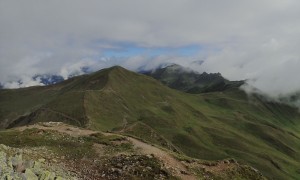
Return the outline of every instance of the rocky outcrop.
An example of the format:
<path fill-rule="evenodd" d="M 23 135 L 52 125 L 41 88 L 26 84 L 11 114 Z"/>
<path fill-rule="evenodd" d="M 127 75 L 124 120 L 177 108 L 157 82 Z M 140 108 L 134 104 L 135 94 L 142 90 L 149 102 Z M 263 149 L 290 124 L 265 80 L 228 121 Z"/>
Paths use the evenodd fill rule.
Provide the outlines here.
<path fill-rule="evenodd" d="M 54 172 L 46 169 L 43 163 L 44 163 L 45 159 L 40 159 L 36 160 L 26 159 L 23 158 L 22 150 L 21 149 L 17 149 L 16 151 L 9 147 L 1 144 L 0 147 L 0 179 L 11 180 L 57 180 L 68 179 L 70 178 L 61 177 Z M 12 152 L 16 152 L 15 154 L 11 154 Z"/>

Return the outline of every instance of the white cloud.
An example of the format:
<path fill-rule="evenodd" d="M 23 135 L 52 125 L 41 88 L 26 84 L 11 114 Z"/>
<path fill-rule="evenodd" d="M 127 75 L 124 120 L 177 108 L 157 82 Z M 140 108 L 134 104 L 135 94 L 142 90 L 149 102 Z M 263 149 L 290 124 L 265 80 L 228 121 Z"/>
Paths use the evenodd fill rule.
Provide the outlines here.
<path fill-rule="evenodd" d="M 223 1 L 215 0 L 191 0 L 187 1 L 177 0 L 154 0 L 150 1 L 130 0 L 123 1 L 109 0 L 53 0 L 49 1 L 29 0 L 25 1 L 9 0 L 0 0 L 0 82 L 12 82 L 22 79 L 27 79 L 35 74 L 51 73 L 60 74 L 66 77 L 75 71 L 80 72 L 80 66 L 91 66 L 95 69 L 117 64 L 121 64 L 130 69 L 135 69 L 142 65 L 148 68 L 153 67 L 162 62 L 172 62 L 188 66 L 192 61 L 205 59 L 205 63 L 199 67 L 194 64 L 191 67 L 200 71 L 221 72 L 225 77 L 233 80 L 248 79 L 250 84 L 274 95 L 289 93 L 300 89 L 299 75 L 300 61 L 300 52 L 298 48 L 300 44 L 300 2 L 296 0 L 254 0 L 250 1 L 230 0 Z M 123 49 L 125 44 L 132 44 L 137 47 L 152 48 L 167 48 L 199 45 L 204 48 L 195 57 L 186 57 L 170 54 L 153 57 L 142 54 L 124 58 L 114 58 L 104 57 L 103 52 L 109 49 Z"/>
<path fill-rule="evenodd" d="M 16 81 L 6 82 L 3 84 L 4 87 L 10 89 L 20 88 L 34 86 L 42 86 L 45 84 L 41 83 L 41 82 L 40 78 L 34 79 L 31 77 L 27 76 L 23 76 L 20 80 Z"/>
<path fill-rule="evenodd" d="M 300 90 L 300 79 L 298 78 L 300 65 L 300 53 L 294 48 L 300 45 L 300 41 L 298 42 L 279 40 L 272 38 L 266 42 L 262 41 L 255 44 L 240 45 L 239 47 L 228 47 L 217 53 L 211 54 L 208 56 L 205 62 L 202 66 L 203 69 L 214 72 L 221 72 L 227 79 L 236 80 L 247 79 L 249 84 L 273 96 L 278 96 L 281 94 L 288 94 Z"/>

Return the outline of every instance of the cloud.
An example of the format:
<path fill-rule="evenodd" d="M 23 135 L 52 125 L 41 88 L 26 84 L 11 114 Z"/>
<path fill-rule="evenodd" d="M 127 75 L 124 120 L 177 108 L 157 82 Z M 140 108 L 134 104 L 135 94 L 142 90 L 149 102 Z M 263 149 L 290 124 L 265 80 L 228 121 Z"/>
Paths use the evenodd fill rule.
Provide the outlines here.
<path fill-rule="evenodd" d="M 6 88 L 11 89 L 26 87 L 35 86 L 42 86 L 45 84 L 41 83 L 41 82 L 40 78 L 34 79 L 32 77 L 24 76 L 25 77 L 21 77 L 23 78 L 17 81 L 10 82 L 6 82 L 2 85 Z"/>
<path fill-rule="evenodd" d="M 300 86 L 299 72 L 298 70 L 300 66 L 300 53 L 294 48 L 300 45 L 300 41 L 298 42 L 279 40 L 272 38 L 266 42 L 261 41 L 254 44 L 241 45 L 238 47 L 228 46 L 221 51 L 208 56 L 202 66 L 202 68 L 208 71 L 218 72 L 222 72 L 223 76 L 231 80 L 238 80 L 245 79 L 251 85 L 273 96 L 278 96 L 282 94 L 289 94 L 299 90 Z"/>
<path fill-rule="evenodd" d="M 300 44 L 300 25 L 299 20 L 300 2 L 295 0 L 254 0 L 250 1 L 230 0 L 225 1 L 213 0 L 208 1 L 200 0 L 183 1 L 179 0 L 154 0 L 150 1 L 130 0 L 122 1 L 112 0 L 108 1 L 102 0 L 57 0 L 47 1 L 29 0 L 25 1 L 9 0 L 0 0 L 0 81 L 4 84 L 15 82 L 21 80 L 25 83 L 32 84 L 29 80 L 34 74 L 59 74 L 65 77 L 73 73 L 82 73 L 81 66 L 91 66 L 94 70 L 112 65 L 119 64 L 133 70 L 142 66 L 146 68 L 154 67 L 161 63 L 176 63 L 187 66 L 202 72 L 220 72 L 227 78 L 233 80 L 248 79 L 248 83 L 274 96 L 291 93 L 300 89 L 299 77 L 300 59 L 300 52 L 298 48 Z M 199 52 L 193 51 L 192 55 L 176 53 L 174 49 L 180 50 L 187 47 L 199 47 Z M 113 52 L 130 50 L 134 51 L 134 47 L 140 50 L 133 53 L 124 53 L 127 57 L 113 56 Z M 196 60 L 204 60 L 204 63 L 200 66 L 191 63 Z M 162 48 L 170 52 L 160 51 Z M 110 56 L 105 56 L 109 50 Z"/>

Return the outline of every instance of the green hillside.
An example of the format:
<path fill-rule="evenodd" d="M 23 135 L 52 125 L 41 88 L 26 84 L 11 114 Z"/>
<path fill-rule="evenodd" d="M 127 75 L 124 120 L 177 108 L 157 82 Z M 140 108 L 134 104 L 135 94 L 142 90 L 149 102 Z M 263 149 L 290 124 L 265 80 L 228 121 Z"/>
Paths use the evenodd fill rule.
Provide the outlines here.
<path fill-rule="evenodd" d="M 297 109 L 281 104 L 266 102 L 255 96 L 249 97 L 243 92 L 234 87 L 224 91 L 199 94 L 189 94 L 171 89 L 151 77 L 134 73 L 120 67 L 113 67 L 89 75 L 79 76 L 55 85 L 43 87 L 35 87 L 12 90 L 0 90 L 0 118 L 1 128 L 17 126 L 43 121 L 58 121 L 102 131 L 115 131 L 120 133 L 129 134 L 192 157 L 209 160 L 216 160 L 228 158 L 234 158 L 243 164 L 248 164 L 262 172 L 267 177 L 277 179 L 300 179 L 300 115 Z"/>

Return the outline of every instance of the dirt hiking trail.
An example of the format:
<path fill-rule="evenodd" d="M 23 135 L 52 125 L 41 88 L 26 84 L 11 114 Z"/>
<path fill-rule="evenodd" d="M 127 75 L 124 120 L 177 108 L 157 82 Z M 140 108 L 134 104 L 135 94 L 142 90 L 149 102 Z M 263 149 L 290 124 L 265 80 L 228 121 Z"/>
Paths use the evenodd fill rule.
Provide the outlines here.
<path fill-rule="evenodd" d="M 116 135 L 125 137 L 127 140 L 131 142 L 136 150 L 140 153 L 146 155 L 151 155 L 155 157 L 160 160 L 167 169 L 170 170 L 173 175 L 178 177 L 184 180 L 193 180 L 198 179 L 191 173 L 190 173 L 184 163 L 175 158 L 171 155 L 165 151 L 159 148 L 149 144 L 143 142 L 134 138 L 118 134 L 112 133 L 105 133 L 100 131 L 96 131 L 85 129 L 80 128 L 69 125 L 59 122 L 47 122 L 45 123 L 41 123 L 15 128 L 16 129 L 22 131 L 26 129 L 28 129 L 35 128 L 43 130 L 53 130 L 58 132 L 67 134 L 74 137 L 85 136 L 91 135 L 92 134 L 99 133 L 99 132 L 105 135 Z"/>

